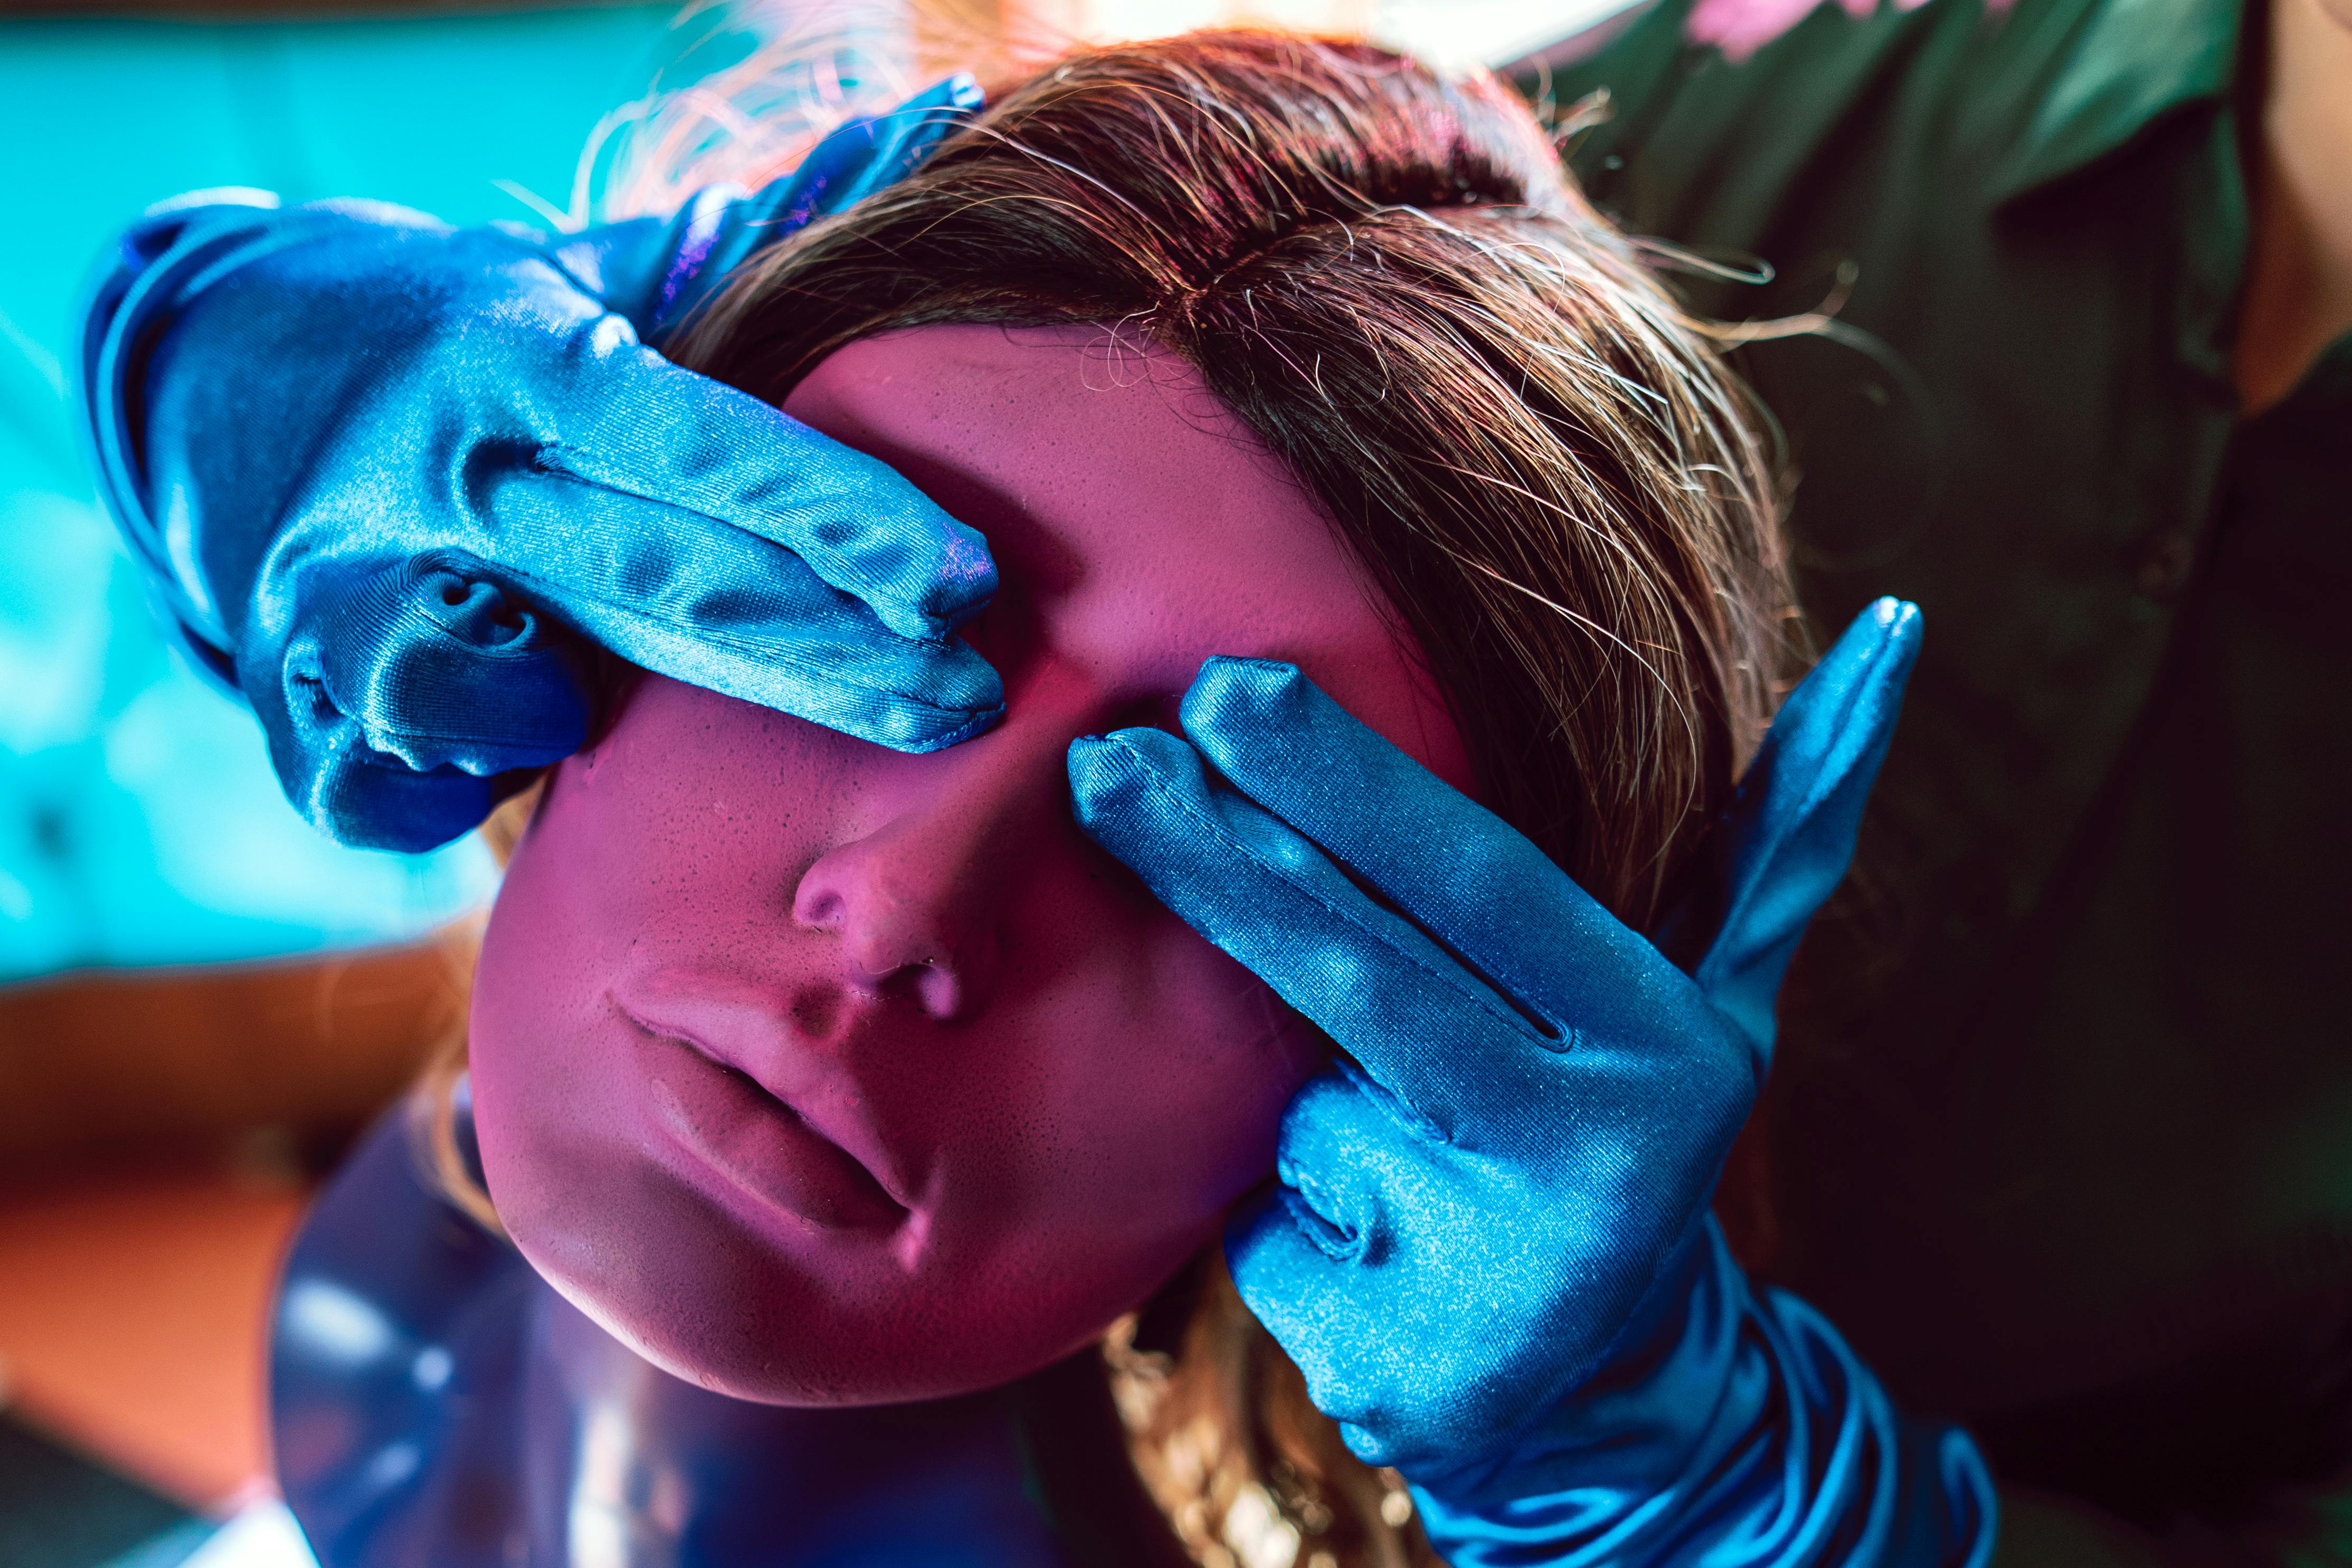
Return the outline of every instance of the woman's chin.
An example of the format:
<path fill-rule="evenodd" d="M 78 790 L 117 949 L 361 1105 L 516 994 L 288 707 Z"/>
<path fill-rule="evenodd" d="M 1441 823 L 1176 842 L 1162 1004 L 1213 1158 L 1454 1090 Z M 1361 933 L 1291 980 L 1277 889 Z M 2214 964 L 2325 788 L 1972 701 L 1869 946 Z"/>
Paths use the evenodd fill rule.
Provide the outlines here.
<path fill-rule="evenodd" d="M 1017 1381 L 1098 1340 L 1124 1306 L 1046 1312 L 992 1310 L 983 1303 L 995 1293 L 950 1281 L 902 1281 L 885 1294 L 816 1277 L 803 1261 L 724 1242 L 699 1248 L 676 1228 L 652 1246 L 642 1237 L 601 1239 L 577 1216 L 542 1232 L 526 1221 L 509 1228 L 522 1255 L 552 1288 L 619 1343 L 672 1376 L 731 1397 L 780 1406 L 819 1407 L 910 1403 L 963 1396 Z"/>
<path fill-rule="evenodd" d="M 568 1096 L 531 1092 L 492 1049 L 477 1061 L 477 1128 L 489 1193 L 510 1238 L 535 1270 L 592 1322 L 646 1361 L 684 1381 L 740 1400 L 802 1407 L 908 1403 L 961 1396 L 1020 1380 L 1091 1344 L 1216 1234 L 1223 1207 L 1208 1191 L 1131 1206 L 1108 1218 L 1095 1206 L 1021 1198 L 1019 1184 L 940 1183 L 947 1197 L 879 1224 L 864 1213 L 798 1212 L 678 1155 L 623 1109 L 600 1114 L 576 1073 Z M 956 1199 L 977 1186 L 992 1198 L 976 1205 Z"/>
<path fill-rule="evenodd" d="M 663 1372 L 718 1394 L 753 1403 L 803 1408 L 843 1407 L 917 1403 L 967 1396 L 1017 1381 L 1098 1340 L 1108 1323 L 1079 1335 L 1013 1342 L 1000 1337 L 982 1354 L 966 1346 L 910 1346 L 838 1324 L 834 1333 L 779 1338 L 771 1334 L 759 1313 L 744 1313 L 738 1302 L 697 1318 L 616 1310 L 614 1302 L 562 1281 L 551 1281 L 558 1291 L 622 1344 Z"/>

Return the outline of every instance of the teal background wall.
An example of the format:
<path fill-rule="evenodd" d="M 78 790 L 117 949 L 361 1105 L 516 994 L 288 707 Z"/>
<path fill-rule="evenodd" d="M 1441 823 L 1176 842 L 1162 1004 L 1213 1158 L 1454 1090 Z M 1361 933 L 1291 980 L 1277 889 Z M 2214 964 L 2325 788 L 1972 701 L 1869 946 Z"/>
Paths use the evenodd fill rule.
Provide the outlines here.
<path fill-rule="evenodd" d="M 76 298 L 100 248 L 149 203 L 195 187 L 234 184 L 272 188 L 290 201 L 357 194 L 405 203 L 460 223 L 534 215 L 495 182 L 509 181 L 564 207 L 578 154 L 602 115 L 644 92 L 671 52 L 672 7 L 665 5 L 408 19 L 198 25 L 152 21 L 0 21 L 0 983 L 86 966 L 173 964 L 254 958 L 401 938 L 457 915 L 488 896 L 491 868 L 471 841 L 430 857 L 341 851 L 304 824 L 279 796 L 256 727 L 236 703 L 201 682 L 167 643 L 86 477 L 63 380 Z"/>

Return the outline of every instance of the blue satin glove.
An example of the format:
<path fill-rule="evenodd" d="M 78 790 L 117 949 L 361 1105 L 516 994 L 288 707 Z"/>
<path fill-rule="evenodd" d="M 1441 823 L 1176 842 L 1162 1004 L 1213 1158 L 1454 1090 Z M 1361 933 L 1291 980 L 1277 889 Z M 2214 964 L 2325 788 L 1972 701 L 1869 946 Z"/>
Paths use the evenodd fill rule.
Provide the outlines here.
<path fill-rule="evenodd" d="M 280 210 L 258 193 L 215 193 L 153 214 L 128 235 L 86 319 L 81 377 L 101 492 L 197 661 L 252 702 L 288 793 L 310 820 L 344 842 L 417 851 L 461 835 L 537 769 L 579 748 L 593 722 L 607 654 L 906 751 L 933 750 L 984 730 L 1003 710 L 996 673 L 949 632 L 985 605 L 996 580 L 984 543 L 885 465 L 819 435 L 759 401 L 670 364 L 642 342 L 677 324 L 758 246 L 901 175 L 979 103 L 977 88 L 958 77 L 877 120 L 851 122 L 760 197 L 706 192 L 675 219 L 621 225 L 552 242 L 500 229 L 457 231 L 403 209 L 344 203 Z"/>
<path fill-rule="evenodd" d="M 1918 641 L 1916 610 L 1887 600 L 1860 620 L 1785 705 L 1724 824 L 1728 862 L 1715 942 L 1688 976 L 1591 899 L 1528 841 L 1342 712 L 1288 664 L 1219 659 L 1206 664 L 1181 710 L 1185 740 L 1147 728 L 1079 741 L 1068 759 L 1078 821 L 1165 903 L 1324 1030 L 1348 1055 L 1299 1091 L 1280 1127 L 1276 1189 L 1231 1224 L 1227 1254 L 1241 1296 L 1291 1355 L 1354 1452 L 1413 1481 L 1433 1544 L 1454 1563 L 1962 1563 L 1990 1552 L 1990 1485 L 1964 1436 L 1906 1427 L 1829 1326 L 1790 1297 L 1750 1291 L 1706 1215 L 1722 1161 L 1769 1064 L 1776 991 L 1808 920 L 1842 878 Z"/>

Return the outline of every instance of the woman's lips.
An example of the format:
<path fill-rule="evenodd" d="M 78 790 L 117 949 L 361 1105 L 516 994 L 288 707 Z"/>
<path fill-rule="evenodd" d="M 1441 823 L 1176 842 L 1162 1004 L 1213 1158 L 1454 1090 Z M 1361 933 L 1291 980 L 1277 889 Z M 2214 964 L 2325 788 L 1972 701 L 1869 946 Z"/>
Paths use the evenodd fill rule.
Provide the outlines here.
<path fill-rule="evenodd" d="M 824 1229 L 895 1229 L 909 1215 L 866 1167 L 760 1083 L 677 1032 L 629 1015 L 647 1037 L 647 1092 L 654 1122 L 672 1143 L 745 1197 Z"/>

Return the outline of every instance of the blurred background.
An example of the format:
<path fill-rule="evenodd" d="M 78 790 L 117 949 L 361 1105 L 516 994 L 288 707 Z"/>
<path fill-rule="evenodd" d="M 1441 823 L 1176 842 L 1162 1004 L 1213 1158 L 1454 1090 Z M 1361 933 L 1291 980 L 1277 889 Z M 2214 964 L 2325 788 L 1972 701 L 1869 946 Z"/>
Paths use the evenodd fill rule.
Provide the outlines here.
<path fill-rule="evenodd" d="M 471 929 L 495 884 L 489 855 L 473 841 L 424 858 L 341 851 L 317 836 L 279 797 L 257 730 L 236 703 L 201 680 L 168 640 L 89 484 L 68 403 L 69 336 L 80 291 L 104 246 L 150 203 L 196 187 L 257 185 L 294 200 L 358 194 L 404 203 L 462 224 L 584 210 L 575 172 L 608 116 L 660 80 L 675 85 L 793 13 L 627 5 L 579 8 L 0 0 L 0 1568 L 268 1568 L 309 1561 L 270 1490 L 262 1409 L 263 1322 L 277 1259 L 316 1176 L 457 1031 Z M 974 40 L 1145 37 L 1237 20 L 1367 34 L 1450 63 L 1511 61 L 1593 25 L 1624 0 L 961 0 L 951 20 L 877 0 L 871 19 L 903 35 L 910 72 L 951 67 Z"/>

